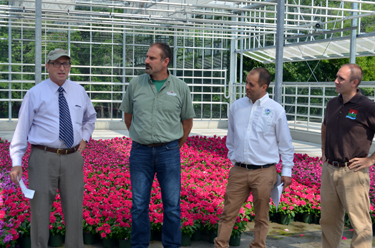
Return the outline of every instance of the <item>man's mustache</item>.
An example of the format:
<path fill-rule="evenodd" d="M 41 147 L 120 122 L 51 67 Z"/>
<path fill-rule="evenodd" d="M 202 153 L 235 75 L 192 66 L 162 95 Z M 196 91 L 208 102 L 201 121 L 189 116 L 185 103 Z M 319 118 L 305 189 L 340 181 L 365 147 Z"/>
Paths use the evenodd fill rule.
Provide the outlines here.
<path fill-rule="evenodd" d="M 149 64 L 145 64 L 146 69 L 149 69 L 147 68 L 152 69 L 151 65 Z"/>

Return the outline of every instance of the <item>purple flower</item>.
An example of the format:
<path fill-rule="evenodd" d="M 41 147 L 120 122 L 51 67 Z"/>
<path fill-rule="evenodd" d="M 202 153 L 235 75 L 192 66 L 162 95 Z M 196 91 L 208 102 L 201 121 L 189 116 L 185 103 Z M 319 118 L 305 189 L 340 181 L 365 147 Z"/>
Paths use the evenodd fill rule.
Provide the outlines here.
<path fill-rule="evenodd" d="M 7 234 L 9 235 L 6 235 L 3 241 L 3 243 L 7 243 L 13 239 L 13 236 L 11 234 Z"/>

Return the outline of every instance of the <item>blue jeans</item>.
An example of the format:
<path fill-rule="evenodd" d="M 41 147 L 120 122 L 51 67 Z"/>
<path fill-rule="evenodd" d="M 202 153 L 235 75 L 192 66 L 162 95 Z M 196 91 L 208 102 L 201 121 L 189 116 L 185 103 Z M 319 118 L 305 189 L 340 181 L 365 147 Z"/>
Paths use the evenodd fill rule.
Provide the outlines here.
<path fill-rule="evenodd" d="M 178 141 L 176 140 L 157 147 L 149 147 L 133 141 L 129 160 L 132 191 L 132 206 L 131 210 L 132 218 L 132 227 L 131 242 L 132 248 L 148 248 L 150 237 L 150 229 L 149 208 L 151 189 L 155 173 L 157 173 L 157 178 L 160 184 L 163 204 L 164 209 L 162 233 L 162 243 L 165 248 L 176 248 L 181 246 L 181 218 L 180 199 L 181 177 L 180 151 Z"/>

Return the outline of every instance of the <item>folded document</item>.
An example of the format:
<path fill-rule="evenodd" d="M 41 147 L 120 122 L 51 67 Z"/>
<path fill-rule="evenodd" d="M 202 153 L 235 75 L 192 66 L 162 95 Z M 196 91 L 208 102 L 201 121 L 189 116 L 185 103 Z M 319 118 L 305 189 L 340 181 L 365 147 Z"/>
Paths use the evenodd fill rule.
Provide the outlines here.
<path fill-rule="evenodd" d="M 284 183 L 281 183 L 281 178 L 278 174 L 277 179 L 277 181 L 273 188 L 271 192 L 271 197 L 276 207 L 276 212 L 277 212 L 281 196 L 281 195 L 283 191 L 283 187 Z"/>
<path fill-rule="evenodd" d="M 28 189 L 21 178 L 19 181 L 19 184 L 23 193 L 26 198 L 33 199 L 34 194 L 35 192 L 35 190 Z M 18 177 L 17 175 L 17 179 L 19 179 Z"/>

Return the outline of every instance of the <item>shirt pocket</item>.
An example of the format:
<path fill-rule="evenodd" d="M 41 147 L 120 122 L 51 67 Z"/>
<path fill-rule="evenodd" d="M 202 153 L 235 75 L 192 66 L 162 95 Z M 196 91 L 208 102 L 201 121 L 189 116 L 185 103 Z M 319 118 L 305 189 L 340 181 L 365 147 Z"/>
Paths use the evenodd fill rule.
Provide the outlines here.
<path fill-rule="evenodd" d="M 176 115 L 180 116 L 181 108 L 181 101 L 179 97 L 175 94 L 170 94 L 170 92 L 168 92 L 168 93 L 164 95 L 161 102 L 160 101 L 162 111 L 166 114 L 171 115 Z"/>
<path fill-rule="evenodd" d="M 80 105 L 79 104 L 75 104 L 73 108 L 73 112 L 75 124 L 76 123 L 80 125 L 82 125 L 83 117 L 83 107 Z"/>
<path fill-rule="evenodd" d="M 266 133 L 270 131 L 272 126 L 273 113 L 271 111 L 270 113 L 268 109 L 264 111 L 265 112 L 261 114 L 257 122 L 256 131 L 259 133 Z"/>

